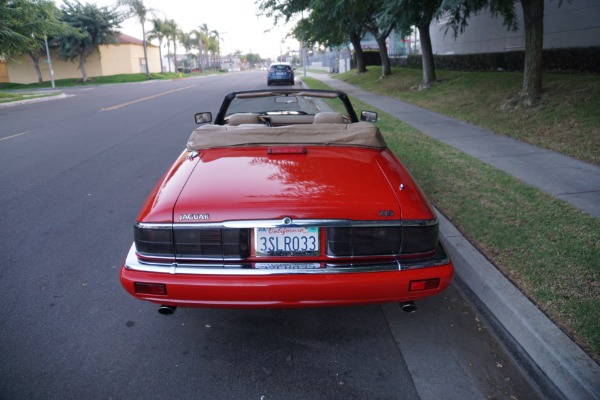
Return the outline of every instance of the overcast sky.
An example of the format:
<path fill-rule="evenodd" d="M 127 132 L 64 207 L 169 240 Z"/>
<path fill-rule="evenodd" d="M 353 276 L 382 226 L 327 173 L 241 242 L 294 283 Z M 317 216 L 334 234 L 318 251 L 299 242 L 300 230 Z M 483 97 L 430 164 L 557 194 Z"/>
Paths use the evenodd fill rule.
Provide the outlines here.
<path fill-rule="evenodd" d="M 257 7 L 254 0 L 143 0 L 148 8 L 155 9 L 158 17 L 174 19 L 183 31 L 188 32 L 205 23 L 207 24 L 210 31 L 215 30 L 219 32 L 222 40 L 222 54 L 226 54 L 240 49 L 244 55 L 250 52 L 259 54 L 264 58 L 270 57 L 274 58 L 279 55 L 281 50 L 285 53 L 288 47 L 292 50 L 297 50 L 300 44 L 294 39 L 284 39 L 292 26 L 282 26 L 274 27 L 273 18 L 257 17 Z M 142 35 L 141 27 L 138 21 L 133 18 L 123 22 L 121 31 L 131 36 L 141 39 Z M 116 4 L 117 0 L 79 0 L 83 3 L 94 3 L 100 6 Z M 146 30 L 151 29 L 150 23 L 146 23 Z M 54 0 L 59 5 L 63 4 L 61 0 Z M 183 48 L 177 51 L 184 53 Z M 282 40 L 286 40 L 282 45 Z"/>

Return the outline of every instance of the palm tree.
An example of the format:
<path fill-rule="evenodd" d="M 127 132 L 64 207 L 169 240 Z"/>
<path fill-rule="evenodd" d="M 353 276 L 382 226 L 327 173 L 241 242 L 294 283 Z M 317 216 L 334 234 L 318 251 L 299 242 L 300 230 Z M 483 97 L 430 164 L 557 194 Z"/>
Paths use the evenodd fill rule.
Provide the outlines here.
<path fill-rule="evenodd" d="M 180 32 L 180 40 L 181 44 L 184 48 L 186 50 L 186 54 L 188 59 L 189 68 L 193 68 L 192 67 L 191 59 L 195 56 L 191 52 L 192 49 L 196 47 L 196 42 L 194 30 L 188 33 L 184 32 Z"/>
<path fill-rule="evenodd" d="M 208 56 L 209 46 L 209 29 L 206 23 L 203 23 L 203 24 L 199 26 L 200 32 L 200 36 L 199 41 L 201 48 L 201 54 L 203 51 L 204 55 L 204 63 L 207 67 L 209 64 Z"/>
<path fill-rule="evenodd" d="M 143 0 L 119 0 L 118 5 L 127 7 L 126 15 L 129 17 L 133 16 L 137 16 L 139 21 L 142 26 L 142 37 L 143 43 L 144 59 L 146 70 L 147 75 L 150 76 L 150 73 L 147 55 L 147 48 L 145 26 L 146 19 L 147 15 L 153 11 L 145 6 Z"/>
<path fill-rule="evenodd" d="M 176 47 L 177 49 L 176 43 L 179 31 L 177 24 L 174 19 L 168 19 L 164 21 L 165 23 L 165 27 L 164 32 L 167 39 L 167 45 L 169 50 L 170 41 L 173 41 L 173 45 L 174 51 L 173 52 L 174 58 L 175 72 L 177 72 L 177 66 Z M 169 72 L 171 72 L 170 63 L 169 64 Z"/>
<path fill-rule="evenodd" d="M 218 33 L 218 32 L 214 30 L 210 32 L 209 43 L 209 51 L 211 52 L 213 60 L 212 59 L 212 64 L 216 69 L 217 61 L 217 54 L 219 50 Z"/>
<path fill-rule="evenodd" d="M 166 36 L 165 32 L 166 28 L 166 21 L 159 18 L 155 18 L 150 21 L 152 25 L 152 29 L 148 33 L 148 40 L 152 40 L 157 39 L 159 42 L 159 52 L 161 72 L 162 73 L 164 72 L 162 54 L 162 43 Z"/>
<path fill-rule="evenodd" d="M 219 70 L 221 66 L 221 60 L 220 41 L 220 35 L 218 31 L 217 30 L 213 30 L 212 32 L 211 30 L 211 36 L 215 38 L 216 46 L 215 44 L 216 50 L 216 56 L 218 68 Z"/>

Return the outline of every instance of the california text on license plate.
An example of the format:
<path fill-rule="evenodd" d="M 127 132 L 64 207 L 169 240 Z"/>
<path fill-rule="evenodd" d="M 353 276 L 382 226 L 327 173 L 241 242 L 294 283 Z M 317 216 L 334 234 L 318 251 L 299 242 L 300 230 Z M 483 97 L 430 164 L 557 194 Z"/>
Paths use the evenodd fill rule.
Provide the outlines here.
<path fill-rule="evenodd" d="M 320 254 L 319 227 L 279 227 L 277 228 L 255 228 L 255 251 L 257 256 L 316 256 Z"/>

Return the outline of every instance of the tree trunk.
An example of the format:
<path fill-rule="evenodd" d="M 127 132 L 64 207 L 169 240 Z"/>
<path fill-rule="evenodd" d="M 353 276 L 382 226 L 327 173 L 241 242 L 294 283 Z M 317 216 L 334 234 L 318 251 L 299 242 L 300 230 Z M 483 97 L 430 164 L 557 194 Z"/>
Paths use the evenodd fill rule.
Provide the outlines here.
<path fill-rule="evenodd" d="M 205 70 L 204 65 L 204 54 L 203 56 L 204 49 L 204 45 L 202 41 L 202 38 L 200 38 L 198 43 L 199 55 L 198 59 L 200 71 L 202 73 L 204 73 Z"/>
<path fill-rule="evenodd" d="M 170 41 L 171 40 L 167 39 L 167 51 L 168 67 L 168 71 L 170 74 L 171 70 L 171 66 L 170 53 Z"/>
<path fill-rule="evenodd" d="M 82 51 L 79 56 L 79 68 L 82 74 L 82 78 L 83 82 L 87 82 L 88 77 L 85 69 L 85 55 Z"/>
<path fill-rule="evenodd" d="M 28 53 L 33 62 L 37 77 L 38 77 L 38 82 L 41 83 L 43 82 L 43 79 L 41 71 L 39 66 L 39 62 L 40 56 L 39 52 L 33 52 L 31 51 Z"/>
<path fill-rule="evenodd" d="M 364 56 L 360 41 L 360 35 L 356 32 L 350 32 L 350 39 L 355 51 L 355 54 L 357 66 L 357 73 L 360 74 L 368 71 L 365 65 Z"/>
<path fill-rule="evenodd" d="M 162 48 L 162 39 L 159 39 L 159 49 L 160 67 L 160 72 L 161 74 L 164 73 L 163 65 Z"/>
<path fill-rule="evenodd" d="M 384 78 L 392 74 L 391 70 L 390 61 L 388 55 L 386 41 L 386 37 L 382 37 L 377 31 L 372 31 L 378 45 L 381 60 L 382 70 L 381 78 Z"/>
<path fill-rule="evenodd" d="M 418 27 L 420 38 L 421 43 L 422 63 L 422 71 L 423 77 L 419 89 L 426 89 L 430 87 L 431 83 L 436 80 L 435 66 L 434 62 L 433 53 L 429 25 L 425 25 L 427 26 Z"/>
<path fill-rule="evenodd" d="M 521 4 L 523 9 L 525 36 L 525 56 L 524 73 L 522 90 L 520 95 L 522 104 L 526 106 L 530 106 L 539 100 L 541 94 L 542 84 L 542 71 L 543 37 L 544 7 L 544 0 L 521 0 Z"/>
<path fill-rule="evenodd" d="M 173 51 L 174 61 L 174 65 L 175 71 L 174 71 L 177 75 L 178 71 L 177 63 L 176 44 L 176 40 L 174 37 L 173 43 L 174 53 Z"/>
<path fill-rule="evenodd" d="M 146 71 L 147 76 L 150 77 L 150 73 L 149 66 L 148 62 L 147 51 L 146 34 L 144 25 L 144 21 L 142 21 L 143 44 L 143 48 L 144 56 Z"/>

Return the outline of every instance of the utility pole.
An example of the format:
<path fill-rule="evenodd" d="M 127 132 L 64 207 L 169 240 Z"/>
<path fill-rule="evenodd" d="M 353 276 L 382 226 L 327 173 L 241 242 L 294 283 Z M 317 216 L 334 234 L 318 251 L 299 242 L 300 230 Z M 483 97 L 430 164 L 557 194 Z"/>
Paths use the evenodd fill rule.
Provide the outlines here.
<path fill-rule="evenodd" d="M 54 90 L 55 87 L 54 76 L 51 59 L 49 47 L 47 37 L 47 35 L 45 35 L 45 42 L 47 58 L 49 66 L 49 70 L 50 74 L 51 85 Z"/>
<path fill-rule="evenodd" d="M 304 40 L 304 30 L 302 30 L 302 35 L 301 50 L 302 56 L 303 72 L 303 76 L 306 77 L 307 76 L 306 57 L 306 52 Z M 303 14 L 303 10 L 302 13 L 302 19 L 304 19 Z"/>

